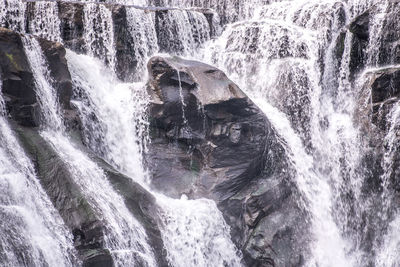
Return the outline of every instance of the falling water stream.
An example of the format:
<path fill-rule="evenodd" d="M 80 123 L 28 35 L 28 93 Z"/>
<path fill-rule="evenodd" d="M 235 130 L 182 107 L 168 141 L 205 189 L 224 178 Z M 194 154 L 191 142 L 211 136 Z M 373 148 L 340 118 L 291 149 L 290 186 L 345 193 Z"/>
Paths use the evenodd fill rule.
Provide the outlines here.
<path fill-rule="evenodd" d="M 104 4 L 88 3 L 83 8 L 83 39 L 86 55 L 80 55 L 68 49 L 66 56 L 73 83 L 74 94 L 72 103 L 78 110 L 82 125 L 82 133 L 85 145 L 98 156 L 122 173 L 130 177 L 154 195 L 161 212 L 159 225 L 168 260 L 172 266 L 242 266 L 241 255 L 231 240 L 230 229 L 214 202 L 207 199 L 190 200 L 184 195 L 179 199 L 172 199 L 150 189 L 148 176 L 141 156 L 146 152 L 148 123 L 144 112 L 149 100 L 144 90 L 146 63 L 151 56 L 159 52 L 182 55 L 209 63 L 225 71 L 265 114 L 282 141 L 288 159 L 294 170 L 293 179 L 300 194 L 298 205 L 309 213 L 311 240 L 305 266 L 370 266 L 395 267 L 399 265 L 400 242 L 399 231 L 400 215 L 397 208 L 389 215 L 386 211 L 395 204 L 389 189 L 391 173 L 398 144 L 397 140 L 400 121 L 400 104 L 394 104 L 388 116 L 389 126 L 384 138 L 385 150 L 382 161 L 384 171 L 381 178 L 383 188 L 380 216 L 385 219 L 378 237 L 373 242 L 373 251 L 363 250 L 365 213 L 375 214 L 370 202 L 363 199 L 362 186 L 366 171 L 363 167 L 363 158 L 368 149 L 355 118 L 357 106 L 357 94 L 364 83 L 362 74 L 355 83 L 350 76 L 350 62 L 353 34 L 345 30 L 355 17 L 372 7 L 373 15 L 369 27 L 370 38 L 367 45 L 366 70 L 379 67 L 381 36 L 390 1 L 368 0 L 309 0 L 281 1 L 186 0 L 136 1 L 122 0 L 114 2 L 144 6 L 157 4 L 166 6 L 214 8 L 218 13 L 224 26 L 221 35 L 212 39 L 208 20 L 202 13 L 194 10 L 178 9 L 168 11 L 156 21 L 152 13 L 131 7 L 127 9 L 128 30 L 137 62 L 137 71 L 124 83 L 116 78 L 117 46 L 111 9 Z M 0 97 L 1 116 L 0 121 L 0 192 L 0 263 L 10 266 L 73 266 L 77 264 L 71 237 L 57 212 L 41 187 L 32 164 L 19 145 L 6 119 L 3 101 Z M 126 207 L 123 199 L 112 186 L 103 170 L 68 136 L 48 66 L 38 41 L 29 34 L 21 38 L 33 74 L 41 115 L 41 136 L 51 144 L 60 159 L 70 167 L 72 177 L 105 225 L 105 242 L 117 266 L 157 266 L 154 254 L 143 227 Z M 35 3 L 29 23 L 25 21 L 27 5 L 19 0 L 0 0 L 0 25 L 23 33 L 28 32 L 50 40 L 62 42 L 58 5 L 54 2 Z M 341 53 L 338 57 L 338 46 L 341 42 Z"/>
<path fill-rule="evenodd" d="M 4 114 L 4 102 L 0 94 L 0 107 L 1 111 L 0 124 L 0 163 L 2 167 L 0 171 L 0 189 L 1 193 L 0 202 L 0 245 L 1 249 L 0 253 L 1 265 L 6 266 L 71 266 L 77 264 L 76 253 L 73 247 L 72 236 L 64 225 L 60 216 L 53 206 L 50 200 L 42 188 L 36 175 L 33 165 L 19 144 Z"/>
<path fill-rule="evenodd" d="M 142 165 L 140 139 L 139 133 L 143 133 L 144 121 L 141 120 L 147 102 L 143 83 L 126 84 L 114 80 L 111 72 L 96 59 L 81 55 L 68 51 L 67 56 L 75 87 L 79 96 L 75 101 L 80 111 L 83 122 L 85 136 L 91 148 L 113 165 L 149 190 L 145 180 L 147 176 Z M 172 199 L 154 192 L 157 202 L 162 209 L 161 220 L 161 233 L 168 255 L 169 261 L 175 266 L 192 266 L 196 265 L 205 266 L 241 266 L 239 257 L 233 244 L 230 239 L 229 228 L 213 201 L 205 199 L 189 200 L 184 197 L 180 199 Z M 95 114 L 96 119 L 92 120 Z"/>
<path fill-rule="evenodd" d="M 34 73 L 39 103 L 45 120 L 41 134 L 53 147 L 63 161 L 70 166 L 71 173 L 74 180 L 80 187 L 93 207 L 103 219 L 106 227 L 106 247 L 110 249 L 111 253 L 114 258 L 117 265 L 122 266 L 126 266 L 134 263 L 143 266 L 156 266 L 152 249 L 150 247 L 147 242 L 147 237 L 143 227 L 132 215 L 126 207 L 122 198 L 114 190 L 101 169 L 86 155 L 72 144 L 72 142 L 64 132 L 62 117 L 60 113 L 56 93 L 50 82 L 51 81 L 43 54 L 37 41 L 29 35 L 23 38 L 26 53 Z"/>

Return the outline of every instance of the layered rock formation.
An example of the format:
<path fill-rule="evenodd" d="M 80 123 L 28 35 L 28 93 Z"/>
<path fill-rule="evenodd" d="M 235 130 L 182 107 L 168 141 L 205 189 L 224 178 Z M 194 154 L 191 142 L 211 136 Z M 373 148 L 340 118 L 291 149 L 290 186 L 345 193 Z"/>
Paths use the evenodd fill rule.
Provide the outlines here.
<path fill-rule="evenodd" d="M 154 57 L 148 63 L 150 78 L 148 86 L 152 101 L 150 108 L 151 136 L 152 140 L 147 162 L 152 174 L 152 186 L 168 195 L 175 197 L 185 194 L 192 198 L 207 197 L 216 200 L 228 223 L 232 228 L 232 238 L 245 255 L 245 260 L 248 266 L 270 266 L 290 264 L 299 267 L 303 261 L 303 251 L 301 247 L 301 225 L 305 217 L 294 199 L 296 192 L 288 175 L 289 170 L 284 154 L 284 149 L 278 141 L 276 134 L 265 115 L 261 111 L 222 71 L 203 63 L 175 58 Z"/>
<path fill-rule="evenodd" d="M 66 47 L 80 53 L 88 53 L 101 58 L 116 71 L 117 76 L 121 79 L 129 81 L 139 79 L 136 73 L 142 71 L 146 58 L 159 51 L 176 54 L 182 54 L 190 52 L 187 48 L 194 49 L 216 35 L 219 31 L 219 22 L 218 15 L 210 9 L 205 8 L 199 9 L 187 9 L 156 7 L 143 7 L 115 4 L 88 4 L 81 2 L 75 3 L 61 2 L 33 2 L 27 3 L 25 15 L 21 19 L 26 26 L 23 32 L 35 34 L 54 41 L 62 41 Z M 48 24 L 35 25 L 36 21 L 42 21 L 49 20 Z M 48 13 L 42 12 L 44 8 L 48 9 Z M 35 26 L 40 26 L 42 30 L 38 30 Z"/>
<path fill-rule="evenodd" d="M 51 145 L 40 134 L 39 129 L 42 124 L 40 108 L 38 101 L 36 87 L 30 65 L 27 59 L 21 39 L 22 35 L 0 27 L 0 77 L 2 81 L 2 94 L 5 100 L 6 108 L 11 118 L 11 124 L 27 154 L 31 159 L 35 166 L 36 171 L 42 185 L 74 237 L 74 244 L 79 253 L 79 257 L 85 267 L 98 266 L 114 266 L 113 260 L 108 250 L 104 248 L 104 223 L 99 213 L 88 202 L 82 189 L 74 182 L 70 168 L 60 157 Z M 152 195 L 128 177 L 121 174 L 101 160 L 96 158 L 93 153 L 84 148 L 76 132 L 79 128 L 79 118 L 70 103 L 72 94 L 72 83 L 65 57 L 65 49 L 61 44 L 38 38 L 50 72 L 52 84 L 57 92 L 57 97 L 63 111 L 66 125 L 68 130 L 73 132 L 74 138 L 80 141 L 76 144 L 97 160 L 115 189 L 122 195 L 128 208 L 143 225 L 149 237 L 149 241 L 155 252 L 156 260 L 159 266 L 168 266 L 158 224 L 158 208 Z"/>

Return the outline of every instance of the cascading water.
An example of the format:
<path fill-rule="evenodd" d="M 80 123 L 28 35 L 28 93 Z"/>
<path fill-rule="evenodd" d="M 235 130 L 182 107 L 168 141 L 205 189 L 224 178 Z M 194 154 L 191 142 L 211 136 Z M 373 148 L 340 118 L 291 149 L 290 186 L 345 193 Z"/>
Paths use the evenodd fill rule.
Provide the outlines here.
<path fill-rule="evenodd" d="M 134 76 L 132 80 L 142 80 L 143 75 L 146 70 L 146 64 L 149 57 L 157 52 L 159 49 L 157 42 L 157 34 L 155 30 L 153 19 L 152 15 L 145 12 L 146 11 L 139 10 L 135 8 L 127 8 L 126 12 L 127 12 L 128 29 L 132 38 L 132 43 L 134 47 L 134 51 L 135 57 L 137 61 L 137 65 L 136 72 L 130 75 Z"/>
<path fill-rule="evenodd" d="M 327 1 L 283 1 L 264 6 L 251 20 L 230 24 L 221 37 L 206 47 L 204 59 L 227 71 L 264 111 L 286 143 L 288 155 L 294 165 L 297 185 L 304 199 L 305 208 L 311 213 L 314 223 L 311 228 L 314 233 L 315 244 L 311 246 L 312 255 L 307 264 L 327 266 L 355 266 L 362 265 L 363 260 L 357 235 L 353 230 L 354 226 L 360 223 L 361 204 L 358 199 L 361 189 L 362 171 L 359 171 L 363 152 L 362 144 L 357 127 L 352 123 L 356 98 L 349 81 L 349 53 L 351 45 L 349 36 L 345 36 L 343 43 L 343 61 L 339 61 L 339 67 L 335 69 L 334 57 L 336 41 L 342 29 L 350 21 L 343 21 L 350 13 L 344 3 Z M 344 195 L 353 195 L 353 202 L 348 203 Z M 341 79 L 336 83 L 337 74 Z M 321 70 L 321 61 L 325 63 Z M 298 135 L 303 141 L 298 140 Z"/>
<path fill-rule="evenodd" d="M 110 69 L 115 69 L 116 59 L 115 60 L 116 55 L 114 39 L 113 24 L 111 11 L 104 5 L 100 5 L 91 3 L 84 6 L 84 37 L 85 41 L 86 49 L 89 55 L 96 56 L 101 58 L 112 68 Z"/>
<path fill-rule="evenodd" d="M 85 144 L 108 163 L 148 189 L 146 173 L 142 164 L 142 154 L 145 150 L 147 134 L 147 121 L 143 115 L 147 102 L 143 89 L 146 60 L 160 50 L 172 54 L 191 55 L 225 70 L 265 113 L 279 135 L 293 169 L 293 178 L 301 196 L 298 203 L 310 214 L 312 241 L 305 266 L 399 266 L 398 252 L 400 245 L 398 234 L 399 215 L 397 211 L 395 193 L 389 190 L 397 151 L 398 120 L 399 114 L 398 104 L 393 105 L 387 119 L 391 122 L 385 135 L 381 177 L 383 194 L 373 201 L 363 196 L 363 183 L 366 173 L 362 162 L 369 149 L 356 121 L 357 95 L 360 84 L 352 81 L 350 63 L 355 36 L 346 28 L 354 18 L 368 10 L 370 14 L 365 64 L 367 68 L 382 66 L 381 46 L 394 36 L 385 37 L 387 13 L 395 1 L 364 0 L 334 1 L 303 0 L 297 1 L 172 0 L 158 1 L 136 1 L 122 0 L 114 2 L 144 6 L 150 4 L 179 8 L 158 13 L 126 6 L 127 27 L 137 70 L 127 80 L 141 81 L 136 83 L 122 83 L 115 78 L 118 62 L 116 35 L 112 8 L 103 4 L 92 3 L 84 4 L 83 23 L 83 42 L 87 53 L 101 59 L 110 69 L 94 58 L 67 51 L 67 58 L 74 85 L 75 105 L 80 113 Z M 49 71 L 37 40 L 25 35 L 23 42 L 34 76 L 43 125 L 41 134 L 54 147 L 61 159 L 71 167 L 74 179 L 106 225 L 106 243 L 117 265 L 124 266 L 134 263 L 155 267 L 154 257 L 143 228 L 129 212 L 121 196 L 114 190 L 101 169 L 67 137 Z M 4 141 L 0 147 L 0 162 L 8 171 L 1 174 L 5 200 L 4 217 L 16 221 L 14 230 L 6 229 L 0 239 L 6 253 L 1 252 L 8 265 L 60 265 L 70 266 L 75 264 L 70 238 L 56 213 L 36 180 L 33 168 L 14 138 L 3 116 L 0 121 L 0 136 Z M 240 257 L 230 239 L 229 229 L 213 201 L 204 200 L 173 199 L 154 193 L 162 212 L 159 224 L 168 259 L 173 266 L 240 266 Z M 21 32 L 28 32 L 55 41 L 62 41 L 57 2 L 38 2 L 31 6 L 19 0 L 0 0 L 0 25 Z M 226 26 L 222 35 L 206 44 L 202 54 L 196 54 L 200 44 L 209 41 L 211 34 L 208 18 L 197 9 L 189 10 L 182 7 L 214 8 L 220 14 L 222 24 Z M 366 227 L 377 227 L 377 237 L 370 237 Z M 33 220 L 37 225 L 41 236 L 33 234 Z M 373 244 L 373 252 L 366 249 L 365 242 Z M 25 252 L 20 257 L 15 246 Z M 396 42 L 390 51 L 396 52 Z M 393 58 L 384 63 L 392 65 Z M 360 75 L 354 79 L 365 79 Z"/>
<path fill-rule="evenodd" d="M 4 115 L 4 103 L 0 94 L 0 108 L 2 114 L 0 118 L 0 137 L 2 141 L 0 147 L 0 189 L 1 193 L 0 202 L 0 263 L 4 266 L 72 266 L 78 264 L 71 235 L 63 224 L 61 217 L 54 208 L 36 177 L 33 165 L 19 144 Z"/>
<path fill-rule="evenodd" d="M 61 42 L 61 37 L 60 28 L 61 30 L 60 20 L 58 16 L 58 6 L 56 2 L 38 2 L 34 4 L 31 13 L 32 19 L 29 20 L 28 29 L 30 33 L 52 41 Z"/>
<path fill-rule="evenodd" d="M 105 69 L 100 62 L 90 57 L 79 55 L 69 51 L 68 59 L 74 82 L 77 98 L 75 102 L 80 111 L 86 139 L 92 149 L 120 170 L 124 172 L 145 187 L 149 188 L 145 183 L 146 174 L 141 164 L 141 137 L 144 126 L 138 119 L 142 118 L 146 103 L 144 84 L 122 84 L 115 80 L 110 72 Z M 229 228 L 218 209 L 213 201 L 204 199 L 195 200 L 179 199 L 171 199 L 155 192 L 154 194 L 162 211 L 161 218 L 161 233 L 168 255 L 168 259 L 173 266 L 241 266 L 240 260 L 235 247 L 230 239 Z"/>
<path fill-rule="evenodd" d="M 24 32 L 25 30 L 25 18 L 24 20 L 25 12 L 25 5 L 22 1 L 16 0 L 2 0 L 0 3 L 0 25 L 1 27 L 5 27 L 16 31 Z"/>
<path fill-rule="evenodd" d="M 75 182 L 82 190 L 93 207 L 103 219 L 106 227 L 106 234 L 105 238 L 106 246 L 110 251 L 118 266 L 127 266 L 135 263 L 142 266 L 156 266 L 152 249 L 148 246 L 146 233 L 138 221 L 134 218 L 125 205 L 123 199 L 114 190 L 101 169 L 87 156 L 72 144 L 70 139 L 64 134 L 64 130 L 62 118 L 60 114 L 58 103 L 54 88 L 50 84 L 51 79 L 49 75 L 47 65 L 38 43 L 33 37 L 27 36 L 24 39 L 25 50 L 34 74 L 36 85 L 36 90 L 44 121 L 42 135 L 53 147 L 63 161 L 70 166 L 71 172 Z"/>

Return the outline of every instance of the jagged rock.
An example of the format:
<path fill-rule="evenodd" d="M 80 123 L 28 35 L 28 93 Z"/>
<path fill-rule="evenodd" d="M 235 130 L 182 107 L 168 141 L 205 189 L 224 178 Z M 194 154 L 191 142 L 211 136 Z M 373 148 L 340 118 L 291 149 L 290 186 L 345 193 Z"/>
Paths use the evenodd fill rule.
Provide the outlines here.
<path fill-rule="evenodd" d="M 36 94 L 34 88 L 34 81 L 32 72 L 30 69 L 29 63 L 25 54 L 22 42 L 20 36 L 16 33 L 0 27 L 0 77 L 3 83 L 2 90 L 6 103 L 7 108 L 14 119 L 23 125 L 30 126 L 37 126 L 39 118 L 38 107 L 36 99 Z"/>
<path fill-rule="evenodd" d="M 148 91 L 152 100 L 149 111 L 151 123 L 150 127 L 152 140 L 147 157 L 147 164 L 152 175 L 152 186 L 172 197 L 178 197 L 183 193 L 193 198 L 206 197 L 214 199 L 217 203 L 231 229 L 232 238 L 237 246 L 243 250 L 246 266 L 286 266 L 291 262 L 301 262 L 304 246 L 296 247 L 297 241 L 305 241 L 298 237 L 294 243 L 294 236 L 306 236 L 298 233 L 308 228 L 300 226 L 304 223 L 304 215 L 298 206 L 293 196 L 296 190 L 291 181 L 283 147 L 276 139 L 276 135 L 265 115 L 223 72 L 211 66 L 198 62 L 174 58 L 153 57 L 148 63 L 149 75 Z"/>
<path fill-rule="evenodd" d="M 391 1 L 388 5 L 384 19 L 381 26 L 379 47 L 378 64 L 383 65 L 396 64 L 400 64 L 400 1 Z"/>
<path fill-rule="evenodd" d="M 353 34 L 351 45 L 350 60 L 349 64 L 351 73 L 353 77 L 358 72 L 365 66 L 367 57 L 366 50 L 368 45 L 369 37 L 369 28 L 370 12 L 369 10 L 354 19 L 354 20 L 350 25 L 349 29 Z"/>
<path fill-rule="evenodd" d="M 11 31 L 0 27 L 0 77 L 3 82 L 2 88 L 7 108 L 12 118 L 23 126 L 36 127 L 40 125 L 39 105 L 37 101 L 33 74 L 30 65 L 26 56 L 20 34 Z M 52 83 L 57 93 L 60 104 L 66 115 L 66 123 L 72 128 L 77 128 L 80 124 L 76 112 L 71 108 L 70 101 L 72 94 L 72 82 L 65 57 L 65 49 L 60 43 L 52 42 L 39 38 L 37 38 L 49 67 Z"/>
<path fill-rule="evenodd" d="M 367 58 L 367 53 L 366 49 L 369 44 L 373 46 L 371 51 L 375 51 L 376 54 L 369 54 L 368 56 L 376 57 L 376 64 L 381 65 L 400 64 L 400 29 L 398 25 L 400 25 L 400 2 L 396 1 L 390 1 L 384 13 L 384 17 L 381 21 L 373 23 L 379 23 L 379 33 L 373 33 L 375 34 L 379 34 L 379 36 L 370 36 L 370 29 L 372 21 L 378 14 L 377 6 L 372 7 L 354 19 L 349 28 L 353 35 L 350 59 L 350 71 L 352 72 L 352 76 L 364 68 Z M 376 41 L 371 43 L 371 38 Z"/>
<path fill-rule="evenodd" d="M 394 104 L 399 100 L 400 94 L 400 69 L 396 68 L 385 68 L 370 72 L 366 76 L 367 83 L 363 90 L 366 91 L 365 95 L 370 98 L 367 100 L 370 104 L 368 112 L 369 111 L 370 122 L 377 126 L 383 134 L 387 131 L 390 123 L 387 121 L 387 117 Z"/>

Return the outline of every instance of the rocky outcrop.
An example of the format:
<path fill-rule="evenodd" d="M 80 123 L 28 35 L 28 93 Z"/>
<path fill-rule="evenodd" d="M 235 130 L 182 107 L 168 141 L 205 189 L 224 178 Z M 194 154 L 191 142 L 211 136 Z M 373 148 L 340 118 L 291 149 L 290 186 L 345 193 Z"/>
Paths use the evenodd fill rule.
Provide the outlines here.
<path fill-rule="evenodd" d="M 18 122 L 23 125 L 30 126 L 38 126 L 38 108 L 34 86 L 34 81 L 32 72 L 29 63 L 25 54 L 22 42 L 20 36 L 14 32 L 0 27 L 0 77 L 3 83 L 2 90 L 3 96 L 5 100 L 7 108 L 11 116 Z"/>
<path fill-rule="evenodd" d="M 6 29 L 0 27 L 0 77 L 3 83 L 2 92 L 5 99 L 7 110 L 14 120 L 23 126 L 38 127 L 40 124 L 39 106 L 37 100 L 34 79 L 30 64 L 26 56 L 21 38 L 21 35 Z M 79 126 L 79 121 L 70 104 L 70 100 L 72 95 L 72 83 L 65 56 L 65 48 L 59 43 L 52 42 L 39 38 L 37 38 L 45 57 L 46 62 L 49 67 L 50 73 L 52 80 L 52 84 L 56 90 L 60 104 L 65 113 L 66 123 L 72 128 Z"/>
<path fill-rule="evenodd" d="M 150 107 L 151 135 L 152 141 L 147 159 L 147 163 L 152 175 L 152 185 L 157 189 L 173 197 L 185 194 L 192 198 L 207 197 L 216 201 L 232 231 L 232 237 L 237 246 L 242 249 L 247 266 L 284 266 L 288 264 L 300 267 L 304 250 L 294 244 L 303 241 L 300 237 L 301 227 L 304 217 L 294 198 L 296 190 L 289 178 L 289 168 L 286 162 L 284 150 L 268 120 L 258 107 L 220 70 L 199 62 L 184 60 L 176 57 L 172 58 L 153 57 L 148 63 L 149 77 L 148 90 L 152 100 Z"/>
<path fill-rule="evenodd" d="M 79 186 L 74 183 L 70 173 L 69 166 L 62 161 L 54 150 L 40 135 L 35 129 L 19 126 L 14 123 L 14 129 L 18 134 L 22 145 L 34 164 L 41 183 L 55 207 L 59 212 L 65 223 L 72 232 L 74 239 L 74 244 L 85 267 L 104 266 L 113 266 L 113 262 L 109 251 L 104 248 L 104 228 L 102 220 L 89 204 Z"/>
<path fill-rule="evenodd" d="M 367 58 L 366 50 L 368 45 L 369 39 L 369 28 L 370 12 L 369 10 L 357 17 L 350 25 L 349 30 L 353 35 L 351 46 L 350 58 L 349 67 L 350 65 L 350 70 L 353 75 L 363 69 L 366 63 Z"/>
<path fill-rule="evenodd" d="M 84 267 L 113 266 L 113 260 L 109 252 L 104 246 L 105 227 L 101 217 L 89 203 L 82 189 L 75 183 L 68 165 L 63 161 L 54 149 L 39 133 L 41 111 L 38 103 L 33 73 L 25 53 L 20 34 L 0 28 L 0 77 L 2 81 L 2 95 L 5 99 L 7 110 L 11 116 L 11 123 L 22 145 L 34 164 L 41 184 L 73 235 L 74 243 Z M 145 229 L 159 266 L 168 266 L 158 223 L 159 209 L 153 196 L 130 178 L 123 175 L 95 156 L 82 145 L 78 132 L 79 120 L 76 113 L 71 106 L 72 86 L 71 78 L 65 56 L 65 49 L 61 44 L 37 38 L 46 61 L 51 77 L 50 81 L 56 91 L 61 108 L 64 112 L 64 119 L 67 123 L 68 129 L 75 137 L 70 140 L 76 140 L 83 150 L 93 158 L 104 171 L 113 186 L 123 197 L 128 208 L 136 218 L 141 222 Z"/>
<path fill-rule="evenodd" d="M 119 78 L 126 81 L 132 81 L 142 74 L 135 74 L 142 71 L 143 60 L 149 56 L 146 50 L 150 47 L 174 54 L 181 54 L 197 47 L 219 33 L 219 19 L 217 14 L 209 8 L 190 8 L 185 9 L 162 7 L 142 7 L 109 3 L 86 4 L 82 2 L 70 2 L 58 1 L 54 6 L 45 7 L 54 9 L 55 14 L 48 12 L 40 12 L 35 9 L 37 3 L 33 2 L 27 3 L 25 15 L 26 32 L 40 35 L 45 38 L 54 38 L 62 40 L 66 47 L 80 53 L 87 53 L 89 48 L 94 48 L 91 53 L 102 59 L 108 64 L 113 65 Z M 41 31 L 28 26 L 36 21 L 52 21 L 53 25 L 40 24 Z M 113 42 L 116 51 L 111 51 L 107 44 L 108 41 Z M 151 32 L 147 32 L 150 28 L 155 34 L 154 38 L 147 40 Z M 55 21 L 59 21 L 59 32 L 53 28 Z M 85 43 L 85 34 L 89 34 L 91 39 L 90 43 Z M 150 14 L 156 19 L 143 19 Z M 55 3 L 50 1 L 40 3 Z M 98 27 L 98 29 L 93 29 L 89 27 Z M 133 17 L 128 14 L 133 13 Z M 109 11 L 111 15 L 106 14 Z M 153 53 L 158 51 L 149 51 Z M 109 58 L 115 56 L 115 59 Z"/>
<path fill-rule="evenodd" d="M 376 58 L 371 63 L 376 64 L 381 66 L 385 65 L 398 64 L 400 63 L 400 29 L 398 25 L 400 25 L 400 2 L 396 1 L 390 1 L 385 9 L 386 10 L 379 10 L 377 6 L 373 6 L 357 17 L 350 24 L 349 29 L 353 34 L 350 61 L 350 69 L 353 74 L 357 73 L 365 67 L 367 56 L 369 57 Z M 378 14 L 384 14 L 384 18 L 380 19 Z M 370 51 L 366 51 L 368 46 L 370 46 Z M 371 27 L 374 27 L 373 32 L 371 32 Z"/>

